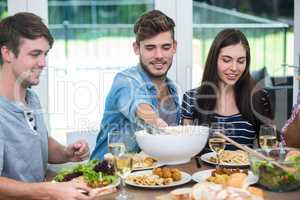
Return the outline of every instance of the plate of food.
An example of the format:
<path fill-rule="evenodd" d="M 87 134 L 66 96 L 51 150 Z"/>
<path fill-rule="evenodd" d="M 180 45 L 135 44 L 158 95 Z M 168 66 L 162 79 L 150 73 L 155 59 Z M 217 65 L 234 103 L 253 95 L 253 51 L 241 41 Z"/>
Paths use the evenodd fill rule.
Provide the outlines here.
<path fill-rule="evenodd" d="M 246 167 L 250 165 L 248 155 L 246 152 L 239 150 L 233 151 L 225 150 L 220 156 L 220 165 L 225 166 L 234 167 L 232 166 L 239 167 Z M 214 152 L 211 152 L 204 154 L 199 158 L 203 161 L 207 163 L 215 165 L 217 164 L 217 160 L 216 153 Z"/>
<path fill-rule="evenodd" d="M 101 160 L 90 160 L 89 162 L 85 163 L 78 164 L 71 168 L 65 168 L 59 171 L 57 175 L 54 178 L 52 182 L 66 182 L 70 181 L 79 182 L 83 182 L 93 189 L 88 196 L 96 196 L 112 192 L 116 190 L 116 186 L 120 184 L 120 181 L 115 172 L 113 164 L 107 160 L 99 161 Z"/>
<path fill-rule="evenodd" d="M 161 168 L 155 168 L 152 170 L 139 171 L 133 172 L 126 178 L 125 182 L 127 185 L 144 188 L 150 188 L 154 189 L 172 187 L 182 185 L 187 183 L 191 181 L 191 176 L 187 173 L 179 170 L 176 168 L 172 168 L 165 167 Z"/>
<path fill-rule="evenodd" d="M 163 166 L 163 164 L 158 162 L 156 159 L 147 155 L 143 152 L 140 152 L 140 153 L 133 155 L 133 171 L 142 170 L 146 170 L 155 168 Z"/>
<path fill-rule="evenodd" d="M 228 186 L 228 185 L 236 187 L 240 187 L 243 188 L 256 183 L 258 180 L 258 176 L 254 175 L 253 172 L 249 171 L 250 170 L 244 169 L 245 170 L 234 168 L 236 169 L 221 168 L 219 169 L 213 169 L 201 171 L 197 172 L 192 175 L 192 179 L 197 182 L 211 182 L 216 184 L 220 184 Z"/>

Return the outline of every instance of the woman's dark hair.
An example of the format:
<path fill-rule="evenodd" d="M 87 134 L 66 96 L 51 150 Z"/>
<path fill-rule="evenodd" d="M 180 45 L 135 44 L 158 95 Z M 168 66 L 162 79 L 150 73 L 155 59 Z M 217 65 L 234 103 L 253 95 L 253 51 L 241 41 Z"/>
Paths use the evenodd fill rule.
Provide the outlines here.
<path fill-rule="evenodd" d="M 200 86 L 197 90 L 196 101 L 196 110 L 194 118 L 198 120 L 198 123 L 210 123 L 210 118 L 211 114 L 213 114 L 216 104 L 219 87 L 218 67 L 217 65 L 219 53 L 222 48 L 232 45 L 235 45 L 241 43 L 244 48 L 246 52 L 246 66 L 245 70 L 240 78 L 234 86 L 235 98 L 236 103 L 241 115 L 251 123 L 255 123 L 255 118 L 251 111 L 251 100 L 250 98 L 252 89 L 255 84 L 254 80 L 251 78 L 249 70 L 250 62 L 250 49 L 249 44 L 244 34 L 240 30 L 234 29 L 225 29 L 218 33 L 213 42 L 210 48 L 206 61 L 203 76 L 202 82 Z"/>

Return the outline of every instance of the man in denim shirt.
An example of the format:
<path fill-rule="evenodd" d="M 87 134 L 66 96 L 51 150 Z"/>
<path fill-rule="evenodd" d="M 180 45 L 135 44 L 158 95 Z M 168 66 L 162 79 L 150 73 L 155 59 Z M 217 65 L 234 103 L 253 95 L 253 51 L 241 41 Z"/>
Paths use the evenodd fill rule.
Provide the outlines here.
<path fill-rule="evenodd" d="M 92 158 L 96 158 L 103 159 L 104 154 L 108 152 L 108 146 L 107 141 L 109 132 L 114 131 L 126 132 L 133 135 L 139 128 L 136 122 L 138 118 L 142 119 L 146 122 L 158 127 L 165 127 L 169 125 L 175 125 L 179 124 L 179 117 L 180 119 L 178 97 L 176 88 L 173 82 L 167 78 L 167 73 L 171 66 L 173 57 L 176 51 L 177 44 L 174 38 L 174 21 L 163 13 L 157 10 L 153 10 L 142 15 L 135 24 L 134 29 L 136 36 L 136 40 L 133 44 L 134 51 L 139 57 L 140 61 L 138 65 L 118 73 L 115 77 L 110 91 L 106 100 L 104 116 L 101 125 L 101 129 L 98 135 L 95 148 L 92 154 Z M 136 142 L 129 147 L 134 151 L 140 150 Z"/>

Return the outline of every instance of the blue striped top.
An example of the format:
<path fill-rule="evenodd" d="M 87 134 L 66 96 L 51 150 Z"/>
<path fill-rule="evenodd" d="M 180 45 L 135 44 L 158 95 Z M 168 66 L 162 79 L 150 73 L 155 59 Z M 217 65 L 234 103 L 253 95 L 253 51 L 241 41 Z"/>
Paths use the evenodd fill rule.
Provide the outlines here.
<path fill-rule="evenodd" d="M 225 133 L 226 135 L 235 141 L 241 144 L 248 145 L 246 146 L 253 147 L 257 137 L 254 126 L 248 121 L 244 119 L 240 113 L 234 114 L 235 115 L 224 116 L 214 113 L 211 117 L 211 123 L 219 123 L 220 125 L 224 125 Z M 189 91 L 184 94 L 183 99 L 181 110 L 181 119 L 190 119 L 194 120 L 193 114 L 194 114 L 195 109 L 196 97 L 195 97 L 197 90 L 195 89 Z M 226 145 L 226 150 L 234 150 L 238 149 L 234 146 L 230 144 Z M 207 152 L 208 149 L 203 150 Z"/>

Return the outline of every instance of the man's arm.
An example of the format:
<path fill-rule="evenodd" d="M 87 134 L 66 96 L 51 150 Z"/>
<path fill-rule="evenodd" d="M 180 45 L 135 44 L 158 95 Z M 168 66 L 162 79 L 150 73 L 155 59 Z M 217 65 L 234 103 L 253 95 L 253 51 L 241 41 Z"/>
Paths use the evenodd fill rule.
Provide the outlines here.
<path fill-rule="evenodd" d="M 19 200 L 42 200 L 46 199 L 57 200 L 63 199 L 78 200 L 89 200 L 88 196 L 82 194 L 78 189 L 82 189 L 89 192 L 90 188 L 85 185 L 77 183 L 51 183 L 47 182 L 41 183 L 26 183 L 3 177 L 0 176 L 0 199 Z"/>
<path fill-rule="evenodd" d="M 69 162 L 75 162 L 82 161 L 88 158 L 89 156 L 89 149 L 88 144 L 84 140 L 80 140 L 75 143 L 70 145 L 66 147 L 58 143 L 56 140 L 49 136 L 48 139 L 48 162 L 52 164 L 57 164 Z"/>
<path fill-rule="evenodd" d="M 145 87 L 145 83 L 139 83 L 134 79 L 130 76 L 125 75 L 121 73 L 118 73 L 115 78 L 112 86 L 112 90 L 110 94 L 113 97 L 116 108 L 119 111 L 130 120 L 133 122 L 138 118 L 143 119 L 146 123 L 150 123 L 157 126 L 162 127 L 166 127 L 167 125 L 156 113 L 152 107 L 150 99 L 153 98 L 147 92 Z"/>
<path fill-rule="evenodd" d="M 142 119 L 147 123 L 152 124 L 156 126 L 161 128 L 165 127 L 169 126 L 168 125 L 164 120 L 159 117 L 150 105 L 145 103 L 142 103 L 138 105 L 136 111 L 136 116 L 141 119 Z"/>

